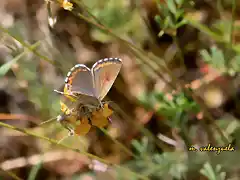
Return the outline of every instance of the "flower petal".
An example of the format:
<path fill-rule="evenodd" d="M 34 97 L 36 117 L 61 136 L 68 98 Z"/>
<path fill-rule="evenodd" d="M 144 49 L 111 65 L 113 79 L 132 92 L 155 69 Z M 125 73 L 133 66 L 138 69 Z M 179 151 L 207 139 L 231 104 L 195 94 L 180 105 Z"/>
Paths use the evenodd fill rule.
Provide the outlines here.
<path fill-rule="evenodd" d="M 81 123 L 78 125 L 76 125 L 75 130 L 74 130 L 77 135 L 86 135 L 89 131 L 91 127 L 91 126 L 88 121 L 87 117 L 83 117 L 81 120 Z"/>

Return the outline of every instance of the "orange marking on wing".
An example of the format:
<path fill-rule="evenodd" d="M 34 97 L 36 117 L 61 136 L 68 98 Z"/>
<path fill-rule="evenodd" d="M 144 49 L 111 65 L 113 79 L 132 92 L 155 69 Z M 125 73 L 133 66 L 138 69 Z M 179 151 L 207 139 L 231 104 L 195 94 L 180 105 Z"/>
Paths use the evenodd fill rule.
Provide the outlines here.
<path fill-rule="evenodd" d="M 104 73 L 103 84 L 104 85 L 110 81 L 110 77 L 109 73 Z"/>

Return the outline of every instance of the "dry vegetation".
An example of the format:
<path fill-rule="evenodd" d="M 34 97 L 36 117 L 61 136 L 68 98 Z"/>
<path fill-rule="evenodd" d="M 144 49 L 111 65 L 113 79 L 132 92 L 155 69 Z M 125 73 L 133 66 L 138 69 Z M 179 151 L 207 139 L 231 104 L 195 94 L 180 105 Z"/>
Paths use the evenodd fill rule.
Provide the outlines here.
<path fill-rule="evenodd" d="M 53 180 L 81 179 L 88 180 L 141 179 L 192 180 L 196 179 L 223 180 L 239 180 L 240 165 L 238 160 L 239 132 L 239 82 L 240 59 L 239 32 L 240 3 L 236 0 L 165 0 L 73 0 L 69 1 L 57 0 L 1 0 L 0 7 L 0 133 L 0 179 Z M 110 125 L 104 129 L 93 128 L 86 136 L 77 136 L 69 137 L 59 142 L 68 132 L 57 121 L 40 126 L 41 122 L 60 115 L 60 96 L 52 90 L 62 90 L 67 72 L 78 62 L 90 66 L 98 60 L 107 57 L 120 57 L 124 62 L 120 73 L 106 99 L 113 101 L 114 114 Z M 225 147 L 230 145 L 235 151 L 211 152 L 189 151 L 189 147 L 199 148 L 210 145 L 216 147 Z"/>

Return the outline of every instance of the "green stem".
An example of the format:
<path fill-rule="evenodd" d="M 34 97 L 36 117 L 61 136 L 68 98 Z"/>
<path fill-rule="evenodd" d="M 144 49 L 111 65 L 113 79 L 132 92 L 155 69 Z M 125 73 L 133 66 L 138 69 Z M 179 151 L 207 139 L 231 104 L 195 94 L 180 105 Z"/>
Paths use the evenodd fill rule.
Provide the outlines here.
<path fill-rule="evenodd" d="M 40 57 L 41 59 L 45 60 L 50 63 L 53 64 L 54 64 L 54 61 L 43 55 L 42 55 L 36 50 L 31 47 L 31 45 L 28 45 L 30 44 L 24 42 L 24 40 L 20 39 L 22 38 L 17 37 L 11 33 L 5 28 L 1 26 L 0 25 L 0 30 L 5 33 L 12 37 L 13 38 L 17 41 L 23 46 L 27 48 L 28 50 L 32 52 L 36 55 Z"/>
<path fill-rule="evenodd" d="M 0 171 L 1 171 L 7 174 L 12 178 L 15 180 L 23 180 L 23 179 L 17 176 L 17 175 L 10 171 L 6 171 L 2 169 L 0 169 Z"/>
<path fill-rule="evenodd" d="M 186 69 L 186 67 L 184 61 L 184 55 L 182 50 L 181 50 L 178 38 L 177 39 L 176 35 L 174 35 L 173 38 L 175 44 L 176 44 L 178 52 L 179 52 L 179 55 L 182 67 L 184 68 L 185 71 Z"/>
<path fill-rule="evenodd" d="M 194 21 L 186 17 L 184 18 L 189 22 L 187 23 L 204 33 L 208 36 L 212 38 L 214 40 L 220 43 L 224 43 L 226 46 L 227 47 L 234 50 L 235 52 L 239 54 L 240 52 L 240 48 L 234 45 L 234 46 L 228 42 L 230 41 L 225 39 L 227 38 L 222 37 L 222 36 L 217 34 L 209 29 L 209 28 L 202 24 Z"/>
<path fill-rule="evenodd" d="M 55 140 L 50 138 L 39 135 L 25 129 L 16 127 L 2 122 L 0 122 L 0 126 L 10 129 L 18 131 L 28 135 L 31 136 L 47 141 L 55 145 L 63 147 L 86 156 L 90 158 L 98 160 L 98 161 L 108 165 L 111 166 L 115 166 L 113 167 L 125 169 L 140 179 L 142 179 L 147 180 L 148 178 L 138 173 L 134 172 L 130 170 L 120 166 L 121 165 L 112 164 L 112 163 L 101 158 L 92 154 L 85 152 L 78 150 L 80 149 L 73 148 L 67 145 L 59 143 Z"/>
<path fill-rule="evenodd" d="M 218 0 L 217 3 L 217 8 L 220 15 L 224 12 L 223 5 L 222 7 L 222 2 L 221 1 L 223 0 Z"/>
<path fill-rule="evenodd" d="M 50 138 L 35 134 L 34 133 L 22 128 L 20 128 L 13 126 L 10 125 L 2 122 L 0 122 L 0 126 L 2 126 L 6 128 L 18 131 L 24 133 L 28 135 L 33 136 L 40 139 L 45 140 L 53 144 L 61 146 L 62 147 L 70 149 L 74 151 L 82 154 L 89 157 L 97 160 L 104 163 L 109 165 L 110 164 L 112 163 L 106 161 L 105 160 L 98 157 L 92 154 L 85 152 L 80 151 L 79 149 L 75 149 L 68 146 L 60 143 L 58 144 L 58 141 L 55 140 Z"/>
<path fill-rule="evenodd" d="M 230 35 L 229 40 L 229 44 L 231 44 L 232 46 L 233 40 L 234 26 L 235 17 L 236 5 L 236 0 L 232 0 L 232 16 L 231 23 L 230 32 L 229 37 Z"/>

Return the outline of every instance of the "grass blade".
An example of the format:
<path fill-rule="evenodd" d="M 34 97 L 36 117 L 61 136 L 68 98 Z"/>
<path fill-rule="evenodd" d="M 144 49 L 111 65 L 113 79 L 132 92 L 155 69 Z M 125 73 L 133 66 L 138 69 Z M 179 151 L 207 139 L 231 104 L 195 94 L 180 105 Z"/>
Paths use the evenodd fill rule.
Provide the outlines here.
<path fill-rule="evenodd" d="M 26 50 L 20 54 L 12 59 L 12 60 L 4 64 L 0 67 L 0 76 L 2 76 L 7 75 L 5 74 L 9 71 L 13 64 L 14 64 L 23 57 L 24 57 L 24 54 L 25 56 L 27 52 Z M 40 42 L 39 41 L 37 42 L 31 46 L 30 45 L 30 49 L 34 50 L 35 49 L 40 45 Z"/>

